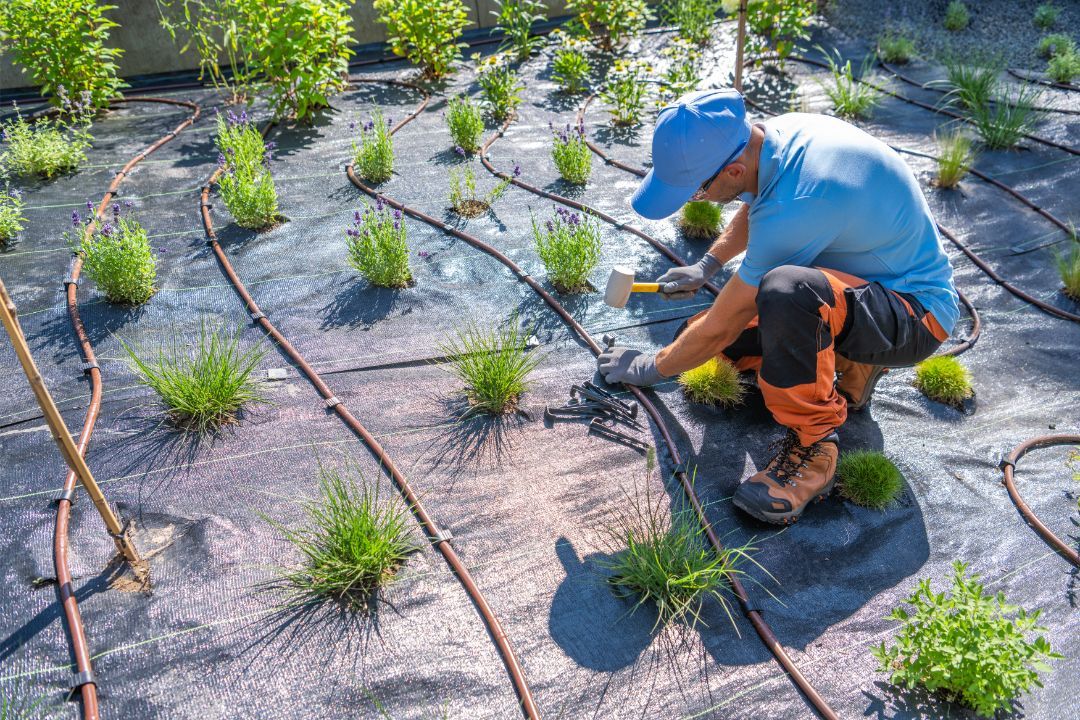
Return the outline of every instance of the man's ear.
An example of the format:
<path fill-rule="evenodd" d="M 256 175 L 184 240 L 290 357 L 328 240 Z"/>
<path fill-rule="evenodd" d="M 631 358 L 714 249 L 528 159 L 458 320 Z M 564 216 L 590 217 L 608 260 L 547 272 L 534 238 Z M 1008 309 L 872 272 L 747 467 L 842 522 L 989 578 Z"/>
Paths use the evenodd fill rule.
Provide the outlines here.
<path fill-rule="evenodd" d="M 747 170 L 746 166 L 740 162 L 733 162 L 724 168 L 723 173 L 725 175 L 729 178 L 734 181 L 740 180 Z"/>

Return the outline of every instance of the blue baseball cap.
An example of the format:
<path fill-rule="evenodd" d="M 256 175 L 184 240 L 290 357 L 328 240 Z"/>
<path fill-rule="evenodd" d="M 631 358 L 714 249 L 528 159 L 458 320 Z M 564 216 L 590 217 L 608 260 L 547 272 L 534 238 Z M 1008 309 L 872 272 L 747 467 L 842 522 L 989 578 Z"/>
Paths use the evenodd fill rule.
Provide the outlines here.
<path fill-rule="evenodd" d="M 706 180 L 738 157 L 747 145 L 751 136 L 751 125 L 747 118 L 743 96 L 735 89 L 715 89 L 689 93 L 661 110 L 658 116 L 652 140 L 653 166 L 631 199 L 631 206 L 641 217 L 659 219 L 669 216 L 685 204 Z"/>

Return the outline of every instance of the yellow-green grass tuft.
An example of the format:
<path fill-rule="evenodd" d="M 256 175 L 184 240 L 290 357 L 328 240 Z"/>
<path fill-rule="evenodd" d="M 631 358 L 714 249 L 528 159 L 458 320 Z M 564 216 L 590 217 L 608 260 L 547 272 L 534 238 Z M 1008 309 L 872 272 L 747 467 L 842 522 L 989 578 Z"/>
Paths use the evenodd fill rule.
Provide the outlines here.
<path fill-rule="evenodd" d="M 687 237 L 711 239 L 715 238 L 724 224 L 721 206 L 709 201 L 690 201 L 683 206 L 678 223 L 679 227 Z"/>
<path fill-rule="evenodd" d="M 683 372 L 677 379 L 690 401 L 728 407 L 740 404 L 745 393 L 745 389 L 739 381 L 739 373 L 732 364 L 724 359 L 714 357 L 699 367 Z"/>
<path fill-rule="evenodd" d="M 1073 240 L 1071 250 L 1056 258 L 1059 272 L 1062 280 L 1064 293 L 1075 301 L 1080 302 L 1080 244 L 1077 240 L 1075 228 L 1072 233 Z"/>
<path fill-rule="evenodd" d="M 953 356 L 939 356 L 926 359 L 915 366 L 915 386 L 930 399 L 953 405 L 959 405 L 974 394 L 970 371 Z"/>
<path fill-rule="evenodd" d="M 976 155 L 971 138 L 958 131 L 934 136 L 938 146 L 938 173 L 935 184 L 939 187 L 947 189 L 956 187 L 968 172 Z"/>
<path fill-rule="evenodd" d="M 902 474 L 892 461 L 881 452 L 868 450 L 862 450 L 841 454 L 836 468 L 839 490 L 842 495 L 856 504 L 878 510 L 883 510 L 895 502 L 903 487 Z"/>

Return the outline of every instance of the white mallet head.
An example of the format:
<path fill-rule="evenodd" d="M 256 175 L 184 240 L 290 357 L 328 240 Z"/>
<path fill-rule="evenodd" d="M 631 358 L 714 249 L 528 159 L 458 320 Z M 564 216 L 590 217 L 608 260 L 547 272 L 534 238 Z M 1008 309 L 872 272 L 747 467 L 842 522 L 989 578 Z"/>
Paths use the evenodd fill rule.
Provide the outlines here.
<path fill-rule="evenodd" d="M 623 308 L 627 303 L 634 284 L 634 271 L 624 266 L 616 266 L 611 270 L 605 291 L 604 300 L 607 305 L 616 308 Z"/>

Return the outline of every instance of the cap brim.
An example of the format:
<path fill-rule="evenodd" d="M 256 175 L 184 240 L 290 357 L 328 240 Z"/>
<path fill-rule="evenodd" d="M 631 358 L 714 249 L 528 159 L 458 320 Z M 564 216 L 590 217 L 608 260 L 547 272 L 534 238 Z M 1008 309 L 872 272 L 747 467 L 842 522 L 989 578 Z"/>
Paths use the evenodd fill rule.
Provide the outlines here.
<path fill-rule="evenodd" d="M 693 185 L 688 187 L 676 186 L 665 183 L 655 176 L 654 171 L 650 169 L 631 199 L 631 206 L 636 213 L 648 219 L 658 220 L 667 217 L 679 210 L 693 195 L 699 186 Z"/>

